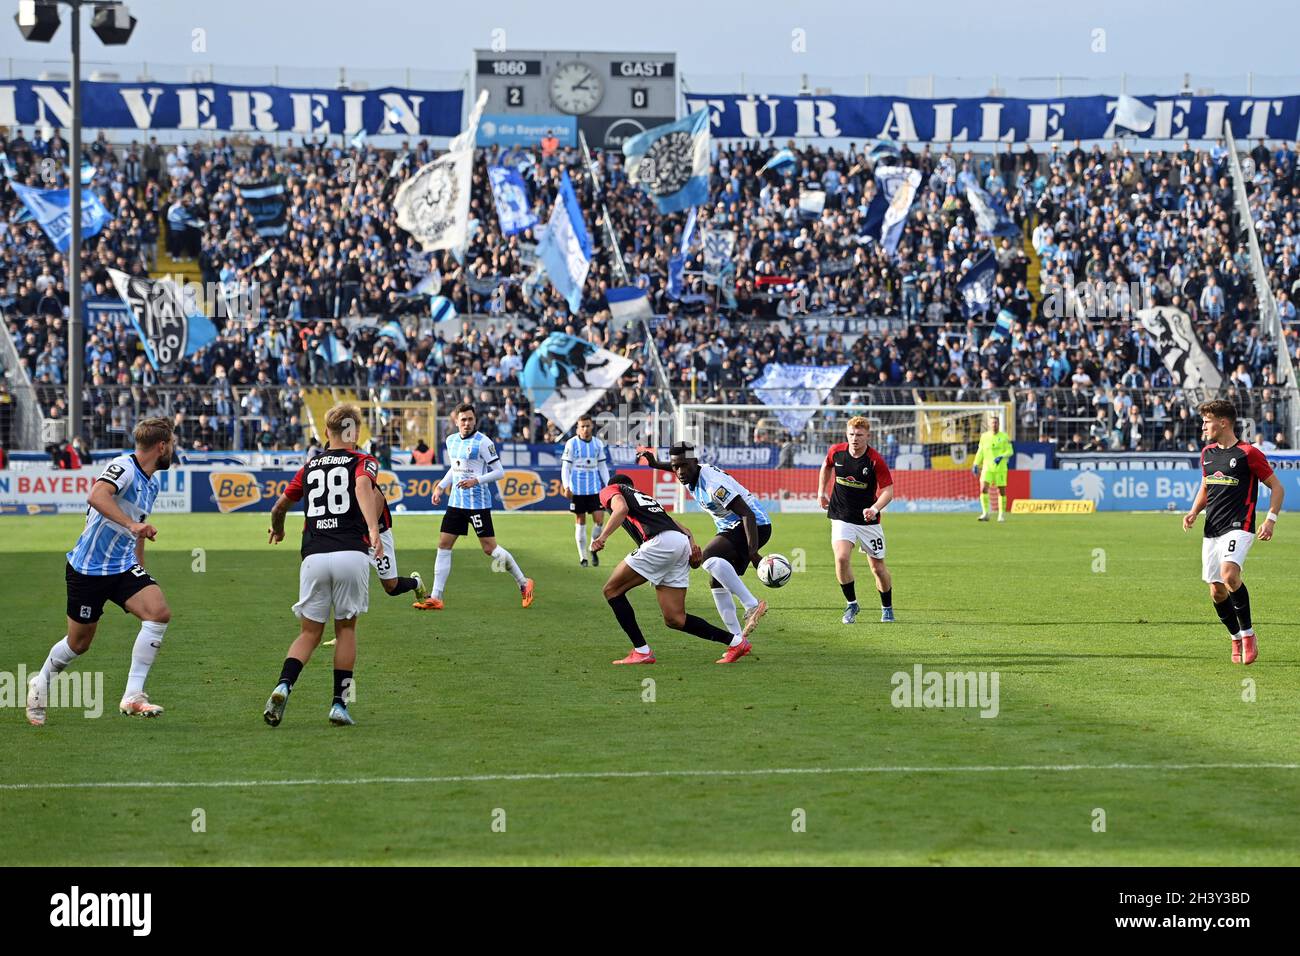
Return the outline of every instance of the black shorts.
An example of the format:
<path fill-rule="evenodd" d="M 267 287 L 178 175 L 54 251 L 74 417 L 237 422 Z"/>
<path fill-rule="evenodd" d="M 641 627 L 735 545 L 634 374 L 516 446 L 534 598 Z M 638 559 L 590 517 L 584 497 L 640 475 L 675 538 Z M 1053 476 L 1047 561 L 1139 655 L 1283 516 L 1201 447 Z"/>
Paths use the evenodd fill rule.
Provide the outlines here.
<path fill-rule="evenodd" d="M 570 502 L 569 511 L 576 515 L 585 515 L 605 510 L 601 504 L 599 494 L 574 494 Z"/>
<path fill-rule="evenodd" d="M 138 592 L 157 583 L 147 571 L 138 564 L 124 572 L 108 575 L 85 575 L 76 570 L 68 563 L 65 572 L 67 591 L 67 616 L 73 620 L 83 623 L 94 623 L 100 619 L 106 602 L 111 601 L 126 610 L 126 602 Z"/>
<path fill-rule="evenodd" d="M 720 556 L 729 562 L 739 575 L 743 576 L 749 565 L 749 546 L 743 523 L 731 529 L 717 534 L 704 549 L 706 556 Z M 771 523 L 764 525 L 758 525 L 758 544 L 760 549 L 769 541 L 772 531 Z"/>
<path fill-rule="evenodd" d="M 491 509 L 467 509 L 448 507 L 443 517 L 440 532 L 462 535 L 468 534 L 471 526 L 479 538 L 494 537 Z"/>

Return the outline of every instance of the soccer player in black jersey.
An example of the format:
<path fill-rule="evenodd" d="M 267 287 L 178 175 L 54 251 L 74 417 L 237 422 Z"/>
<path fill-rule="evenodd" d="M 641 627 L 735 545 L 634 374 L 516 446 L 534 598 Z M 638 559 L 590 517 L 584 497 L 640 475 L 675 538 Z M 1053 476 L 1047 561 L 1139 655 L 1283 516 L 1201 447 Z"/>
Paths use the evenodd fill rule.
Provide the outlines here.
<path fill-rule="evenodd" d="M 735 646 L 729 646 L 733 635 L 697 616 L 685 613 L 685 598 L 689 580 L 689 569 L 701 566 L 702 552 L 688 529 L 674 520 L 654 497 L 637 491 L 628 476 L 617 473 L 600 493 L 600 505 L 611 514 L 600 534 L 591 542 L 592 553 L 603 549 L 608 539 L 621 525 L 638 547 L 617 565 L 604 587 L 603 593 L 621 626 L 632 642 L 633 649 L 627 657 L 612 662 L 619 665 L 655 663 L 655 657 L 637 623 L 627 592 L 648 581 L 654 585 L 665 624 L 670 628 L 723 644 L 727 649 L 718 664 L 731 664 L 750 652 L 751 644 L 746 638 Z"/>
<path fill-rule="evenodd" d="M 1232 637 L 1232 662 L 1250 664 L 1258 657 L 1257 640 L 1252 624 L 1249 595 L 1240 573 L 1256 535 L 1260 541 L 1270 540 L 1284 500 L 1284 488 L 1261 450 L 1238 439 L 1236 432 L 1236 409 L 1230 401 L 1214 400 L 1200 405 L 1205 445 L 1201 454 L 1203 482 L 1183 522 L 1184 530 L 1190 530 L 1203 509 L 1206 515 L 1203 545 L 1203 580 L 1208 584 L 1216 612 Z M 1258 484 L 1262 482 L 1271 493 L 1267 518 L 1262 522 L 1257 521 Z"/>
<path fill-rule="evenodd" d="M 337 727 L 354 724 L 346 706 L 351 697 L 356 651 L 356 617 L 368 610 L 369 578 L 372 552 L 376 561 L 384 558 L 384 544 L 379 531 L 380 509 L 376 484 L 378 461 L 354 448 L 362 414 L 355 404 L 340 404 L 325 415 L 329 447 L 306 462 L 273 507 L 269 542 L 276 545 L 285 537 L 284 519 L 293 502 L 305 499 L 300 576 L 300 600 L 292 606 L 300 621 L 300 633 L 290 647 L 278 682 L 264 709 L 264 721 L 274 727 L 281 722 L 289 693 L 319 643 L 332 609 L 335 618 L 334 693 L 328 720 Z"/>
<path fill-rule="evenodd" d="M 847 603 L 842 623 L 853 624 L 859 612 L 851 561 L 854 544 L 866 555 L 874 577 L 882 608 L 881 622 L 893 622 L 892 575 L 885 562 L 886 546 L 880 518 L 882 511 L 893 499 L 894 491 L 891 473 L 882 456 L 868 444 L 870 423 L 864 416 L 854 416 L 846 424 L 846 441 L 831 446 L 819 473 L 819 505 L 828 511 L 832 529 L 832 543 L 836 566 L 836 574 Z"/>

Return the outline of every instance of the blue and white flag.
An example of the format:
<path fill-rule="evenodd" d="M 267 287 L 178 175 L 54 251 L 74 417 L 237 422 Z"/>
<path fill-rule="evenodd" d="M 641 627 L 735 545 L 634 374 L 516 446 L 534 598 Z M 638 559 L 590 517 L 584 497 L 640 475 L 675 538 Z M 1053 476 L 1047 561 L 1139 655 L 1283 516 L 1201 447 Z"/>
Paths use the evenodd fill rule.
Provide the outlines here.
<path fill-rule="evenodd" d="M 588 411 L 610 387 L 614 387 L 631 364 L 631 360 L 572 335 L 557 332 L 552 334 L 530 354 L 520 375 L 520 382 L 533 406 L 564 431 L 568 431 L 582 414 Z"/>
<path fill-rule="evenodd" d="M 582 292 L 592 259 L 592 246 L 573 187 L 566 171 L 562 171 L 561 184 L 548 225 L 538 244 L 538 256 L 552 285 L 568 303 L 570 312 L 576 316 L 581 306 Z"/>
<path fill-rule="evenodd" d="M 70 192 L 66 189 L 37 189 L 11 180 L 10 185 L 50 240 L 61 253 L 68 253 L 72 230 Z M 81 227 L 83 241 L 99 233 L 112 217 L 93 190 L 82 188 Z"/>
<path fill-rule="evenodd" d="M 6 151 L 0 154 L 0 172 L 2 172 L 5 178 L 11 179 L 17 177 L 17 170 Z"/>
<path fill-rule="evenodd" d="M 502 236 L 511 236 L 531 228 L 537 224 L 538 220 L 532 209 L 527 187 L 518 170 L 507 166 L 493 165 L 488 171 Z"/>
<path fill-rule="evenodd" d="M 414 291 L 421 295 L 436 296 L 440 294 L 443 280 L 440 270 L 435 266 L 421 278 Z"/>
<path fill-rule="evenodd" d="M 768 363 L 760 376 L 751 383 L 750 387 L 761 402 L 769 406 L 805 406 L 798 409 L 781 409 L 775 416 L 792 435 L 799 436 L 815 414 L 817 407 L 824 403 L 849 368 L 849 365 L 819 366 Z"/>
<path fill-rule="evenodd" d="M 797 158 L 794 152 L 788 148 L 782 148 L 773 155 L 758 171 L 758 176 L 770 170 L 778 171 L 783 169 L 788 166 L 794 166 L 797 162 Z"/>
<path fill-rule="evenodd" d="M 182 290 L 171 280 L 157 280 L 139 276 L 132 276 L 110 267 L 108 273 L 119 296 L 126 305 L 147 357 L 154 369 L 170 369 L 216 339 L 216 329 L 210 319 L 193 309 L 187 308 Z"/>
<path fill-rule="evenodd" d="M 989 252 L 972 266 L 968 272 L 958 282 L 956 288 L 962 300 L 963 315 L 967 318 L 987 313 L 992 304 L 996 273 L 996 262 L 993 253 Z"/>
<path fill-rule="evenodd" d="M 454 320 L 458 317 L 458 312 L 451 300 L 444 296 L 434 294 L 431 298 L 430 305 L 432 318 L 435 323 Z"/>
<path fill-rule="evenodd" d="M 1013 326 L 1016 320 L 1015 314 L 1006 308 L 1000 310 L 994 327 L 991 332 L 992 337 L 999 340 L 1004 340 L 1010 337 Z"/>
<path fill-rule="evenodd" d="M 877 167 L 875 171 L 876 194 L 869 205 L 861 235 L 876 240 L 891 255 L 896 251 L 910 208 L 917 192 L 922 178 L 919 169 L 892 165 Z"/>
<path fill-rule="evenodd" d="M 366 132 L 364 127 L 358 129 L 349 141 L 349 145 L 353 148 L 359 150 L 365 146 L 366 140 Z"/>
<path fill-rule="evenodd" d="M 736 242 L 736 231 L 705 227 L 702 231 L 704 281 L 711 285 L 716 285 L 725 268 L 732 260 Z"/>
<path fill-rule="evenodd" d="M 398 226 L 410 233 L 426 252 L 459 248 L 468 241 L 468 230 L 473 160 L 473 149 L 464 149 L 444 154 L 421 168 L 400 186 L 393 201 Z"/>
<path fill-rule="evenodd" d="M 653 312 L 644 289 L 634 286 L 624 286 L 607 289 L 606 295 L 611 317 L 620 327 L 627 324 L 636 324 L 644 320 L 647 321 L 653 318 Z"/>
<path fill-rule="evenodd" d="M 256 230 L 259 236 L 281 236 L 287 231 L 287 206 L 284 184 L 270 181 L 257 181 L 236 186 Z M 206 225 L 200 222 L 197 227 L 201 229 Z"/>
<path fill-rule="evenodd" d="M 684 280 L 685 258 L 681 253 L 675 253 L 670 256 L 668 267 L 666 294 L 673 300 L 680 300 L 684 291 Z"/>
<path fill-rule="evenodd" d="M 976 218 L 977 232 L 994 236 L 1020 237 L 1020 229 L 1006 214 L 1004 209 L 981 187 L 974 176 L 966 171 L 958 175 L 958 181 Z"/>
<path fill-rule="evenodd" d="M 316 349 L 316 354 L 323 358 L 328 365 L 333 366 L 351 361 L 352 351 L 346 343 L 331 333 L 327 333 Z"/>
<path fill-rule="evenodd" d="M 675 122 L 659 126 L 628 139 L 623 145 L 629 181 L 642 186 L 655 200 L 660 213 L 665 214 L 704 204 L 708 198 L 708 182 L 710 166 L 709 110 L 700 110 Z"/>
<path fill-rule="evenodd" d="M 408 349 L 408 341 L 403 329 L 398 321 L 394 319 L 388 321 L 385 325 L 380 328 L 378 335 L 391 338 L 397 347 L 402 350 Z"/>

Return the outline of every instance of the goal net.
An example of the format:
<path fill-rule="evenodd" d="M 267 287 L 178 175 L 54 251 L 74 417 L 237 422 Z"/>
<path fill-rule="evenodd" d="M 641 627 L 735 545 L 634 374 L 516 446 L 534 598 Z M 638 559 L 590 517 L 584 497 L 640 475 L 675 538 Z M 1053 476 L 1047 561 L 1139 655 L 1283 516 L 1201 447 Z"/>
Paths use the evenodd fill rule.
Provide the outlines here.
<path fill-rule="evenodd" d="M 823 405 L 819 406 L 681 405 L 677 417 L 677 439 L 693 443 L 701 460 L 727 470 L 760 499 L 765 509 L 786 512 L 819 511 L 817 482 L 819 469 L 831 445 L 845 441 L 845 424 L 851 416 L 864 416 L 870 423 L 869 444 L 883 456 L 894 477 L 896 511 L 962 511 L 978 509 L 978 479 L 970 473 L 981 432 L 987 429 L 990 417 L 996 414 L 1014 442 L 1014 409 L 1011 403 L 919 403 L 906 405 Z M 677 510 L 699 510 L 670 473 L 658 473 L 654 486 L 662 500 L 675 500 Z"/>

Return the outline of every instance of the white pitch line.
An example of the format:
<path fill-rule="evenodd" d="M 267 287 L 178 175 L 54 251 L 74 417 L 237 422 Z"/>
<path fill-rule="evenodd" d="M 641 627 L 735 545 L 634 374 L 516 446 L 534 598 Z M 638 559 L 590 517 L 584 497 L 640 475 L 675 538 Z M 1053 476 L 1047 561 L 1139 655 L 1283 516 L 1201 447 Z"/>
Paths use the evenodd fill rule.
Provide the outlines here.
<path fill-rule="evenodd" d="M 204 781 L 103 781 L 0 784 L 0 791 L 29 791 L 85 789 L 144 789 L 237 788 L 300 786 L 430 785 L 465 783 L 690 777 L 750 777 L 798 775 L 942 773 L 946 774 L 981 773 L 1064 773 L 1096 771 L 1190 772 L 1216 770 L 1300 770 L 1300 763 L 1244 763 L 1154 764 L 1113 763 L 1109 764 L 930 766 L 886 766 L 830 768 L 781 768 L 726 770 L 662 770 L 492 774 L 413 777 L 322 778 Z"/>

